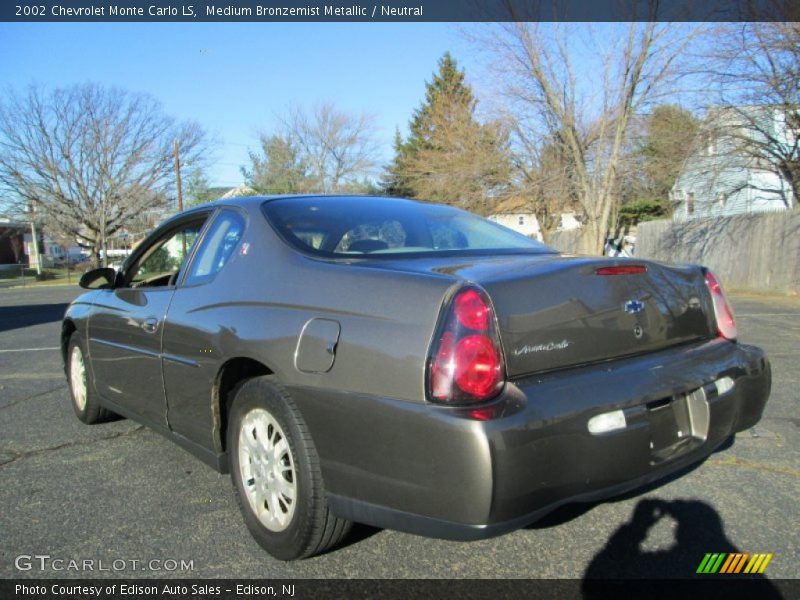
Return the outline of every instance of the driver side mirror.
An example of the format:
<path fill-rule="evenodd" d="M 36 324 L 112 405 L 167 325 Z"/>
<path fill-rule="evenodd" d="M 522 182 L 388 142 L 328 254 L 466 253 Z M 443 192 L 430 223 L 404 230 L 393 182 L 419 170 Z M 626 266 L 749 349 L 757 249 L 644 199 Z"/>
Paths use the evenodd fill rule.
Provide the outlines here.
<path fill-rule="evenodd" d="M 115 281 L 116 273 L 114 269 L 106 267 L 93 269 L 82 275 L 79 281 L 79 286 L 86 289 L 99 289 L 112 287 Z"/>

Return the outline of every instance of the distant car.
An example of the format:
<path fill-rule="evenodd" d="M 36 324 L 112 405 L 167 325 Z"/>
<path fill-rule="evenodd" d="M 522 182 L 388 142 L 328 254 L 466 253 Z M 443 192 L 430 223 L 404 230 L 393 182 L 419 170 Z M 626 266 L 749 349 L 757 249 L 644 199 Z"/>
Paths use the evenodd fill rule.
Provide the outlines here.
<path fill-rule="evenodd" d="M 607 238 L 605 243 L 603 255 L 611 257 L 633 257 L 635 250 L 635 236 L 626 235 L 621 238 Z"/>
<path fill-rule="evenodd" d="M 732 312 L 713 274 L 700 266 L 674 266 L 638 260 L 564 256 L 532 240 L 469 213 L 441 205 L 375 197 L 255 197 L 224 200 L 193 209 L 168 220 L 138 246 L 119 272 L 100 268 L 83 275 L 81 285 L 96 288 L 76 299 L 65 314 L 61 343 L 75 413 L 88 424 L 117 413 L 150 426 L 221 471 L 230 471 L 247 528 L 266 550 L 282 560 L 309 556 L 338 544 L 353 521 L 440 538 L 470 540 L 496 535 L 532 522 L 565 502 L 598 500 L 633 489 L 704 459 L 732 435 L 758 422 L 770 391 L 770 366 L 761 349 L 738 343 Z"/>

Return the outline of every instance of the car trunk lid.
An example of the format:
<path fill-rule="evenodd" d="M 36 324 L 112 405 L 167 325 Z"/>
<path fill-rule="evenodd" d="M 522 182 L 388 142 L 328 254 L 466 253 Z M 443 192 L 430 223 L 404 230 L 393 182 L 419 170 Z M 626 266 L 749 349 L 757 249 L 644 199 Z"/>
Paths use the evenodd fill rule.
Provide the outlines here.
<path fill-rule="evenodd" d="M 492 299 L 497 316 L 509 377 L 651 352 L 676 345 L 714 336 L 713 314 L 702 273 L 698 267 L 676 267 L 641 261 L 636 262 L 602 259 L 574 259 L 543 262 L 535 261 L 519 266 L 515 274 L 496 278 L 487 277 L 482 283 Z M 641 267 L 630 272 L 632 264 Z"/>
<path fill-rule="evenodd" d="M 636 259 L 570 256 L 553 253 L 532 253 L 476 256 L 443 256 L 420 259 L 369 260 L 366 267 L 427 273 L 466 283 L 476 283 L 488 292 L 496 312 L 508 376 L 512 378 L 529 374 L 652 352 L 673 346 L 713 337 L 716 333 L 713 308 L 701 268 L 693 265 L 671 265 Z M 630 266 L 642 267 L 631 272 Z"/>

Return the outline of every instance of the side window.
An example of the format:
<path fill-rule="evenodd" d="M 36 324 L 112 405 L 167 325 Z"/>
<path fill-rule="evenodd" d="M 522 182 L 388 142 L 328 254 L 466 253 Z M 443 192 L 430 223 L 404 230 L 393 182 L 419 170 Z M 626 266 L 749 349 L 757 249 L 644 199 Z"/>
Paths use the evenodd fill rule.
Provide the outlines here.
<path fill-rule="evenodd" d="M 210 227 L 193 260 L 183 285 L 197 285 L 211 280 L 225 265 L 238 245 L 244 230 L 244 218 L 235 212 L 227 210 L 220 213 Z"/>
<path fill-rule="evenodd" d="M 154 287 L 172 285 L 186 258 L 190 253 L 205 222 L 204 218 L 184 225 L 177 229 L 172 231 L 152 244 L 128 273 L 127 279 L 131 287 Z"/>

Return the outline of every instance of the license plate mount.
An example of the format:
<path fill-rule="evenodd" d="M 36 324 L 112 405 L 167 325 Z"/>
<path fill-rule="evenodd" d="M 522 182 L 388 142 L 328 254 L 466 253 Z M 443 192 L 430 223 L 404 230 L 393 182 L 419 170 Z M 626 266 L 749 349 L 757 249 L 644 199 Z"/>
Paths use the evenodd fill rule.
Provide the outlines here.
<path fill-rule="evenodd" d="M 647 408 L 651 434 L 651 462 L 655 464 L 674 457 L 702 444 L 707 438 L 710 420 L 708 400 L 702 387 L 688 393 L 675 395 L 668 401 L 657 402 Z"/>

